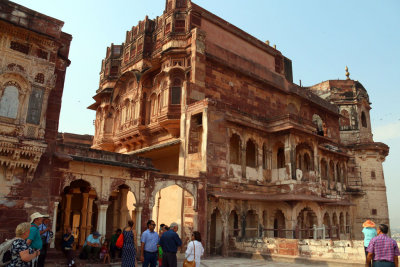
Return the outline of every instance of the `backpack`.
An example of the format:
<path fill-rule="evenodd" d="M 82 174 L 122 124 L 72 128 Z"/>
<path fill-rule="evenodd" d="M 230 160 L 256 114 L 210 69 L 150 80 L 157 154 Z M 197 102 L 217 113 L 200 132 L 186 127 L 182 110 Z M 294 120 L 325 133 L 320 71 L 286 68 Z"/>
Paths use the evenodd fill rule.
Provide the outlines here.
<path fill-rule="evenodd" d="M 12 238 L 14 239 L 7 240 L 0 244 L 0 266 L 5 266 L 9 263 L 11 262 L 12 255 L 11 251 L 13 242 L 17 239 L 16 238 Z"/>

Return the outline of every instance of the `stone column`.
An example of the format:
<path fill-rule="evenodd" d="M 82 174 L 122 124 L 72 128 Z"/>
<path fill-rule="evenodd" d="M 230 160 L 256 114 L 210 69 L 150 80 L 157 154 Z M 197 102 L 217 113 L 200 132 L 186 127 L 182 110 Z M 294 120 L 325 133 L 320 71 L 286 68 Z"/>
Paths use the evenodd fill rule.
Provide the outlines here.
<path fill-rule="evenodd" d="M 90 197 L 88 201 L 87 217 L 87 221 L 86 228 L 87 234 L 91 233 L 92 225 L 93 206 L 94 198 Z"/>
<path fill-rule="evenodd" d="M 82 199 L 83 197 L 82 203 L 81 216 L 80 225 L 79 244 L 81 246 L 83 245 L 86 239 L 86 232 L 87 214 L 87 210 L 89 195 L 89 193 L 82 193 Z"/>
<path fill-rule="evenodd" d="M 97 230 L 103 237 L 106 233 L 106 228 L 107 212 L 108 204 L 99 204 L 98 207 L 98 215 L 97 226 Z"/>
<path fill-rule="evenodd" d="M 55 238 L 56 230 L 57 218 L 57 214 L 59 202 L 57 201 L 55 201 L 54 204 L 53 216 L 52 225 L 53 238 L 51 239 L 50 248 L 54 248 L 55 246 L 54 242 Z"/>
<path fill-rule="evenodd" d="M 64 217 L 64 227 L 63 231 L 64 233 L 69 226 L 70 228 L 70 222 L 71 206 L 72 194 L 66 194 L 65 197 L 65 202 Z"/>
<path fill-rule="evenodd" d="M 120 193 L 121 197 L 120 202 L 120 221 L 119 219 L 121 229 L 127 225 L 127 217 L 129 210 L 127 207 L 127 199 L 128 189 L 126 188 L 122 188 L 121 190 L 120 188 Z"/>
<path fill-rule="evenodd" d="M 117 231 L 115 230 L 119 228 L 119 217 L 120 219 L 118 208 L 118 195 L 117 197 L 113 197 L 112 200 L 113 210 L 112 214 L 113 218 L 112 225 L 113 223 L 113 232 Z"/>
<path fill-rule="evenodd" d="M 136 224 L 137 240 L 138 244 L 136 244 L 138 248 L 140 244 L 141 232 L 141 224 L 142 210 L 142 206 L 140 206 L 136 204 L 136 210 L 135 208 L 136 214 Z"/>

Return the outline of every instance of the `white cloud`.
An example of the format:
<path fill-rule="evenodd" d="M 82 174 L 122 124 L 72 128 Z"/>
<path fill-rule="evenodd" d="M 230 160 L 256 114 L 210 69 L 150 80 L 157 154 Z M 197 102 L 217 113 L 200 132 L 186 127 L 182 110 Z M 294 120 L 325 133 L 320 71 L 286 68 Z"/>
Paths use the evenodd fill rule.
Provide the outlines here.
<path fill-rule="evenodd" d="M 374 140 L 379 142 L 380 141 L 386 141 L 394 139 L 400 138 L 400 121 L 396 122 L 393 122 L 385 125 L 379 126 L 374 130 L 373 131 L 374 136 Z"/>

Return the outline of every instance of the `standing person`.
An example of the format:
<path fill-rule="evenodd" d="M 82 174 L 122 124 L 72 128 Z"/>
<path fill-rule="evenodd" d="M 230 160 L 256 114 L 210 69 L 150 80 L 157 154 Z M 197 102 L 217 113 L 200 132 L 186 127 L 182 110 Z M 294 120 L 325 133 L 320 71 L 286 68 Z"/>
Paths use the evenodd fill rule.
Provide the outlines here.
<path fill-rule="evenodd" d="M 367 249 L 371 239 L 377 236 L 377 232 L 375 227 L 376 227 L 374 222 L 370 220 L 366 220 L 363 224 L 363 228 L 362 232 L 364 235 L 364 244 L 365 256 L 367 257 L 368 254 Z"/>
<path fill-rule="evenodd" d="M 136 242 L 136 233 L 133 227 L 134 224 L 132 220 L 128 220 L 128 225 L 123 231 L 123 237 L 122 258 L 122 262 L 121 267 L 132 267 L 136 266 L 136 262 L 135 260 L 136 254 L 136 250 L 135 246 Z"/>
<path fill-rule="evenodd" d="M 162 267 L 162 262 L 163 252 L 162 247 L 158 245 L 158 261 L 159 267 Z M 160 224 L 159 237 L 160 239 L 162 235 L 165 231 L 169 230 L 168 229 L 168 225 L 167 227 L 165 224 Z"/>
<path fill-rule="evenodd" d="M 156 267 L 157 263 L 158 248 L 157 247 L 159 240 L 159 235 L 154 230 L 156 225 L 154 221 L 150 219 L 147 223 L 147 227 L 148 229 L 143 232 L 141 238 L 141 256 L 140 258 L 143 263 L 142 267 L 148 267 L 150 264 L 150 267 Z"/>
<path fill-rule="evenodd" d="M 52 237 L 52 233 L 50 230 L 50 222 L 49 215 L 44 215 L 43 220 L 43 222 L 39 225 L 39 229 L 42 241 L 42 247 L 39 258 L 38 257 L 38 262 L 37 266 L 40 267 L 44 267 L 46 255 L 47 255 L 48 244 L 50 243 L 50 238 Z"/>
<path fill-rule="evenodd" d="M 176 255 L 178 248 L 182 245 L 182 241 L 181 240 L 176 232 L 178 231 L 178 224 L 174 222 L 170 224 L 170 228 L 168 231 L 164 232 L 160 239 L 159 244 L 162 247 L 163 253 L 162 267 L 177 267 L 177 259 Z"/>
<path fill-rule="evenodd" d="M 388 230 L 389 230 L 388 226 L 384 224 L 380 224 L 378 230 L 378 236 L 374 237 L 370 242 L 368 248 L 367 247 L 368 254 L 365 267 L 369 267 L 371 263 L 371 260 L 373 260 L 373 267 L 398 267 L 398 257 L 400 254 L 398 246 L 396 241 L 387 236 Z"/>
<path fill-rule="evenodd" d="M 189 242 L 187 249 L 185 253 L 185 257 L 188 261 L 192 261 L 195 260 L 196 266 L 196 267 L 200 267 L 200 259 L 204 252 L 204 249 L 201 242 L 201 236 L 200 232 L 196 231 L 195 230 L 192 234 L 191 238 L 192 242 Z"/>
<path fill-rule="evenodd" d="M 42 224 L 44 215 L 39 213 L 40 212 L 35 212 L 30 216 L 31 220 L 31 224 L 30 233 L 26 241 L 26 242 L 34 251 L 43 249 L 42 248 L 42 244 L 43 245 L 39 229 L 39 225 Z M 37 266 L 37 258 L 36 258 L 32 260 L 31 264 L 33 267 Z"/>
<path fill-rule="evenodd" d="M 13 242 L 11 248 L 11 262 L 6 267 L 30 267 L 31 261 L 40 255 L 40 250 L 35 251 L 31 248 L 30 248 L 25 240 L 29 237 L 31 225 L 27 222 L 19 224 L 16 228 L 15 232 L 16 234 L 16 238 Z"/>
<path fill-rule="evenodd" d="M 119 256 L 117 257 L 120 257 L 121 251 L 121 249 L 117 247 L 116 248 L 116 243 L 118 239 L 122 232 L 122 230 L 121 229 L 117 229 L 115 233 L 115 234 L 112 235 L 110 243 L 110 251 L 111 259 L 115 259 L 116 255 L 116 252 L 118 252 Z"/>
<path fill-rule="evenodd" d="M 71 227 L 67 227 L 66 232 L 63 236 L 62 245 L 62 250 L 64 253 L 67 259 L 67 261 L 68 267 L 74 266 L 75 262 L 74 260 L 73 249 L 72 244 L 73 246 L 74 240 L 74 236 L 73 236 Z"/>

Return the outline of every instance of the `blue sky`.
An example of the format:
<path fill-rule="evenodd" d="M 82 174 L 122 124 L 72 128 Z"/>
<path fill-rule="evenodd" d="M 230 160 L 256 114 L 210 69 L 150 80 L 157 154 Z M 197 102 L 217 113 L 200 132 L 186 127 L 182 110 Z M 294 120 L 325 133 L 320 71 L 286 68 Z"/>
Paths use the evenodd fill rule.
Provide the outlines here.
<path fill-rule="evenodd" d="M 312 85 L 325 80 L 345 78 L 345 65 L 349 67 L 350 77 L 361 82 L 368 91 L 372 104 L 371 117 L 374 136 L 374 140 L 386 143 L 390 146 L 390 153 L 384 164 L 390 215 L 392 227 L 400 227 L 400 209 L 395 207 L 400 201 L 400 195 L 397 191 L 400 187 L 400 110 L 398 102 L 400 98 L 400 89 L 397 80 L 400 76 L 400 1 L 394 0 L 377 1 L 365 0 L 361 1 L 279 0 L 270 1 L 266 0 L 196 0 L 195 3 L 210 11 L 251 34 L 262 41 L 270 40 L 271 45 L 276 44 L 278 50 L 293 61 L 294 83 L 301 81 L 303 86 Z M 147 15 L 151 18 L 161 15 L 165 5 L 165 0 L 112 0 L 59 1 L 51 0 L 15 0 L 15 2 L 66 22 L 62 30 L 73 35 L 70 54 L 71 64 L 67 72 L 64 91 L 59 131 L 83 134 L 93 134 L 95 113 L 85 108 L 93 102 L 92 97 L 98 87 L 100 66 L 106 52 L 106 47 L 112 43 L 119 44 L 124 41 L 126 31 Z"/>

